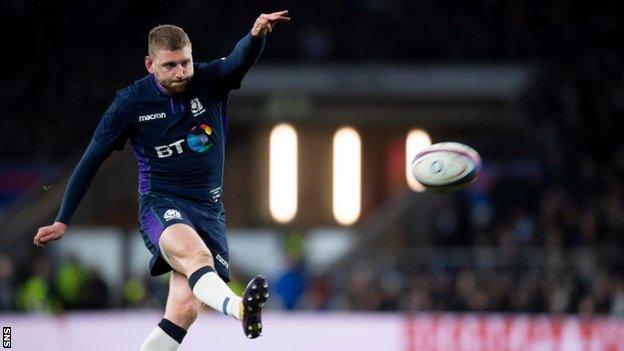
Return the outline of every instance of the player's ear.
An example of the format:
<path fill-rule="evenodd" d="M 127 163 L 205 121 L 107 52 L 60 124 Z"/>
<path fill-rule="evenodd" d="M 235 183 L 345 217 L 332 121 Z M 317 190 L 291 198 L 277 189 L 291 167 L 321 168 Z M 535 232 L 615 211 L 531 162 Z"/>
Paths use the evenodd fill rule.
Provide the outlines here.
<path fill-rule="evenodd" d="M 149 55 L 147 56 L 146 56 L 144 60 L 146 69 L 149 73 L 153 73 L 154 70 L 153 65 L 154 67 L 154 63 L 151 57 Z"/>

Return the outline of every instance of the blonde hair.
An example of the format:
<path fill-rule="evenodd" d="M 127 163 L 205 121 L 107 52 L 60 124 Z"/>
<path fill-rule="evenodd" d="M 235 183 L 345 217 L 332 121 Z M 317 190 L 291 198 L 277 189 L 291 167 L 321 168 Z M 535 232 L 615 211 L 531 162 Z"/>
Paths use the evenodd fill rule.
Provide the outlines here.
<path fill-rule="evenodd" d="M 191 44 L 190 39 L 183 29 L 177 26 L 168 24 L 164 25 L 160 25 L 150 30 L 148 37 L 148 55 L 153 56 L 156 52 L 156 51 L 161 49 L 172 50 L 172 51 L 181 49 L 188 45 L 190 48 Z"/>

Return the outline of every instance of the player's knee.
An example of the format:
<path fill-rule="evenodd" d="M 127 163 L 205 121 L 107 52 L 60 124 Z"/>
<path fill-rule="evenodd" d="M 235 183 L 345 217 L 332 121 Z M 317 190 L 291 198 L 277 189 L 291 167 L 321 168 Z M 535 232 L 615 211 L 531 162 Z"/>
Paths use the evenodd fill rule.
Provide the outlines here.
<path fill-rule="evenodd" d="M 213 257 L 210 251 L 208 250 L 203 250 L 199 253 L 198 258 L 201 260 L 207 262 L 209 262 L 212 267 L 213 265 Z"/>
<path fill-rule="evenodd" d="M 212 255 L 208 249 L 189 246 L 185 249 L 183 255 L 178 255 L 170 258 L 170 260 L 174 269 L 187 276 L 187 277 L 201 267 L 208 266 L 214 267 L 214 263 Z"/>
<path fill-rule="evenodd" d="M 211 254 L 208 250 L 207 252 L 203 251 L 196 251 L 191 253 L 184 258 L 180 260 L 179 268 L 181 267 L 180 273 L 181 273 L 188 277 L 196 271 L 201 268 L 207 266 L 214 267 L 214 262 Z"/>
<path fill-rule="evenodd" d="M 214 263 L 212 255 L 209 250 L 199 250 L 189 256 L 188 263 L 187 267 L 189 267 L 189 274 L 192 274 L 196 270 L 200 268 L 205 266 L 209 266 L 214 267 Z"/>

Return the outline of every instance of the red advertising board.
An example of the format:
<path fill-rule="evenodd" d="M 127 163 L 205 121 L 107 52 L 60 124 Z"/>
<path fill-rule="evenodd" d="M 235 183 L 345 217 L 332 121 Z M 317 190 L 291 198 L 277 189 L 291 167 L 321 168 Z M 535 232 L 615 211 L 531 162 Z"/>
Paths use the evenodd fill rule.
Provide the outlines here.
<path fill-rule="evenodd" d="M 490 314 L 486 315 L 468 314 L 424 314 L 407 316 L 406 321 L 406 351 L 600 351 L 624 351 L 624 319 L 618 318 L 598 317 L 588 318 L 515 315 L 511 316 Z"/>

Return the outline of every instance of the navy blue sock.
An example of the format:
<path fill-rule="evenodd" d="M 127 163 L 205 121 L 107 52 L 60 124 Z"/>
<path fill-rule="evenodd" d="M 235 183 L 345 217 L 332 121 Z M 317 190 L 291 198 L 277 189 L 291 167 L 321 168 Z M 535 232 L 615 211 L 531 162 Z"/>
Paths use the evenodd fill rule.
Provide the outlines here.
<path fill-rule="evenodd" d="M 186 330 L 165 318 L 163 318 L 158 325 L 163 331 L 177 342 L 181 344 L 187 332 Z"/>
<path fill-rule="evenodd" d="M 209 272 L 214 272 L 214 269 L 210 266 L 205 266 L 198 269 L 194 272 L 192 273 L 188 279 L 191 290 L 193 290 L 194 287 L 198 280 L 205 274 Z"/>

